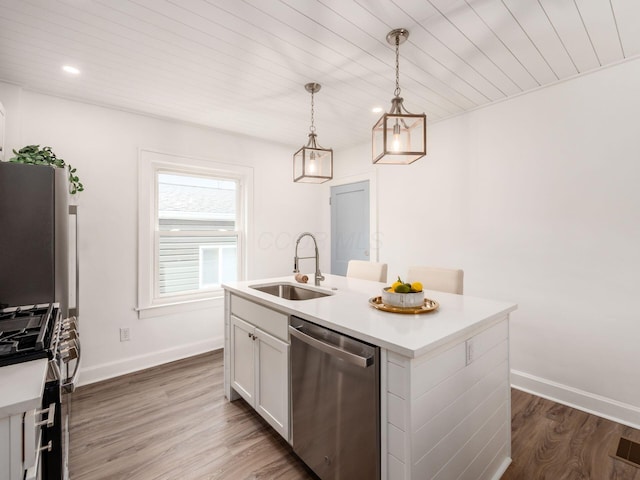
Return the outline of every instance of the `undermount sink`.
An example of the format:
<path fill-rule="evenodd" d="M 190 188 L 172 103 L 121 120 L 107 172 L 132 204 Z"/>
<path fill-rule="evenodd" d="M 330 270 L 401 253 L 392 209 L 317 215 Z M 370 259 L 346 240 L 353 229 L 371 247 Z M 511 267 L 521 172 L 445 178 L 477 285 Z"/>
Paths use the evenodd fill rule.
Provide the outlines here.
<path fill-rule="evenodd" d="M 277 284 L 259 285 L 254 285 L 249 287 L 265 293 L 289 300 L 306 300 L 324 297 L 332 295 L 331 293 L 319 291 L 304 287 L 285 283 L 275 283 Z"/>

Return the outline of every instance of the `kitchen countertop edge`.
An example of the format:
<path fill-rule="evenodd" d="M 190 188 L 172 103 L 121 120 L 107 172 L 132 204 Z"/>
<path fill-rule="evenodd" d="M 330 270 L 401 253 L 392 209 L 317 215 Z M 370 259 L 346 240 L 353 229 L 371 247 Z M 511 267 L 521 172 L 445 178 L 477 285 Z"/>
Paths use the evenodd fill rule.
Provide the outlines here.
<path fill-rule="evenodd" d="M 35 408 L 41 408 L 42 394 L 46 378 L 48 361 L 47 358 L 4 366 L 0 368 L 0 385 L 10 385 L 13 387 L 4 391 L 0 396 L 0 418 L 4 418 L 10 416 L 26 412 Z"/>
<path fill-rule="evenodd" d="M 517 308 L 516 304 L 495 301 L 472 297 L 425 290 L 426 298 L 434 298 L 441 304 L 440 309 L 451 310 L 459 309 L 464 320 L 447 326 L 446 322 L 433 320 L 443 313 L 438 312 L 410 315 L 382 312 L 375 309 L 368 304 L 368 300 L 386 284 L 332 275 L 325 275 L 326 279 L 320 287 L 298 284 L 299 286 L 331 293 L 331 297 L 299 301 L 286 300 L 251 288 L 251 286 L 275 283 L 283 283 L 296 284 L 292 277 L 279 277 L 249 281 L 229 282 L 222 285 L 224 289 L 266 307 L 280 311 L 288 315 L 293 315 L 376 345 L 406 357 L 415 358 L 423 356 L 451 344 L 455 344 L 495 324 Z M 418 326 L 419 336 L 410 331 L 405 334 L 395 334 L 394 326 L 411 324 Z M 342 301 L 345 312 L 336 312 L 326 306 L 334 299 L 337 304 L 338 298 Z M 354 315 L 370 320 L 366 328 L 358 328 L 358 324 L 350 320 Z M 439 323 L 437 331 L 431 332 L 425 326 L 430 322 Z M 477 304 L 483 305 L 481 314 L 465 312 L 465 308 L 469 310 L 477 309 Z"/>

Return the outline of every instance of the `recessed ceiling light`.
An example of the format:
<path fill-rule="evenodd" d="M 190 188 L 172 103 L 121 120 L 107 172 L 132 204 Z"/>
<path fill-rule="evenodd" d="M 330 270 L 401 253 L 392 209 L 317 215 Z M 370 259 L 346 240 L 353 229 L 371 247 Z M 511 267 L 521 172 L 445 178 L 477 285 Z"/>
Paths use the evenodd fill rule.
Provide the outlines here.
<path fill-rule="evenodd" d="M 383 108 L 381 107 L 373 107 L 372 110 L 373 113 L 381 113 L 383 110 Z"/>
<path fill-rule="evenodd" d="M 62 67 L 63 71 L 64 71 L 70 74 L 77 75 L 81 74 L 80 73 L 80 70 L 77 68 L 72 66 L 66 65 L 65 65 Z"/>

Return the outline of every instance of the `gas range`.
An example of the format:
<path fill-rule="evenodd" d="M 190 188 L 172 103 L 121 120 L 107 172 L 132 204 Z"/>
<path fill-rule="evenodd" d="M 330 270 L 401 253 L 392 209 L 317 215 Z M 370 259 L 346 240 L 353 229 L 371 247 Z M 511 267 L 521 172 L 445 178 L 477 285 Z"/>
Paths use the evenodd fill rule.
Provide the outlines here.
<path fill-rule="evenodd" d="M 11 307 L 0 310 L 0 367 L 2 366 L 44 358 L 53 359 L 57 345 L 60 314 L 58 304 L 45 304 Z"/>
<path fill-rule="evenodd" d="M 72 392 L 75 387 L 75 381 L 78 372 L 80 353 L 80 342 L 77 323 L 75 317 L 63 319 L 59 303 L 47 303 L 0 309 L 0 367 L 45 358 L 49 360 L 51 373 L 62 385 L 66 391 Z M 60 367 L 67 364 L 77 359 L 72 378 L 62 372 Z"/>

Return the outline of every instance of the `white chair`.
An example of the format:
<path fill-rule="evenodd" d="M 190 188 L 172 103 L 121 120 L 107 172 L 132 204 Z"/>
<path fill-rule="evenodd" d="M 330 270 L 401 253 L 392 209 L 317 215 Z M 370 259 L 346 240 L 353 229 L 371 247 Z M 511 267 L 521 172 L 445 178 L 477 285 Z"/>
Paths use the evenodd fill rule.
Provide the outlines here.
<path fill-rule="evenodd" d="M 346 277 L 356 278 L 381 282 L 387 282 L 387 264 L 360 260 L 350 260 L 348 263 Z"/>
<path fill-rule="evenodd" d="M 463 279 L 464 275 L 463 270 L 432 267 L 414 266 L 409 268 L 407 278 L 407 282 L 414 282 L 418 281 L 422 283 L 425 290 L 434 290 L 448 293 L 463 294 Z"/>

